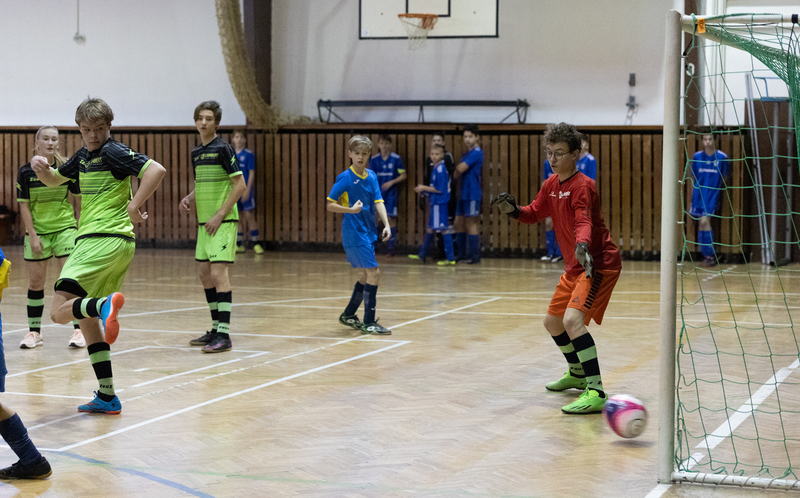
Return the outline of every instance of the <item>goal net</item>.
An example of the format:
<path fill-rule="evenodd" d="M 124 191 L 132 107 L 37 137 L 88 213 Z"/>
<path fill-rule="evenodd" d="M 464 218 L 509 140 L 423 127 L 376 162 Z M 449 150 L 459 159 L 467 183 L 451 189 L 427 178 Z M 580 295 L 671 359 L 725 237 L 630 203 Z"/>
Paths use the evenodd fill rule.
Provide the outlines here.
<path fill-rule="evenodd" d="M 660 434 L 661 452 L 669 451 L 662 461 L 670 466 L 669 480 L 800 489 L 800 352 L 800 174 L 797 151 L 800 144 L 800 28 L 794 15 L 738 14 L 703 18 L 683 15 L 680 25 L 687 35 L 680 67 L 684 79 L 679 88 L 683 118 L 675 160 L 680 194 L 675 196 L 678 230 L 675 261 L 663 258 L 662 276 L 676 268 L 677 326 L 670 351 L 674 375 L 662 366 L 662 373 L 672 384 L 673 405 L 661 398 L 670 411 L 671 434 Z M 669 195 L 664 200 L 664 213 L 670 212 Z M 665 144 L 670 125 L 665 114 Z M 659 480 L 665 481 L 660 463 Z"/>

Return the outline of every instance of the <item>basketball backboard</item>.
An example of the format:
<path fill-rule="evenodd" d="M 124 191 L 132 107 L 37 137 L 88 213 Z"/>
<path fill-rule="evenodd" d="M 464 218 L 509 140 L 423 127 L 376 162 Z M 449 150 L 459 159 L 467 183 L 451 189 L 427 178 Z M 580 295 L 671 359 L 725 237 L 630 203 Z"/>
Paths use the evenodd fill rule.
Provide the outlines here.
<path fill-rule="evenodd" d="M 407 13 L 428 14 L 437 14 L 440 18 L 427 38 L 469 38 L 498 37 L 498 14 L 499 0 L 359 0 L 359 39 L 404 39 L 408 37 L 398 17 L 399 14 Z"/>

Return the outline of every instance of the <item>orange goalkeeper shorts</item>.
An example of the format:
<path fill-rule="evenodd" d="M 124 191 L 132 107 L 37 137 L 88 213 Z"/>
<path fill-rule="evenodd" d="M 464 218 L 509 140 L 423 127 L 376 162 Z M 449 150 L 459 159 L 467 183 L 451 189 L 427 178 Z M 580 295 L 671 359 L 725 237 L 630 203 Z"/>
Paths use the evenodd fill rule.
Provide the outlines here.
<path fill-rule="evenodd" d="M 550 303 L 547 313 L 554 316 L 564 316 L 566 309 L 571 308 L 577 309 L 585 314 L 585 325 L 589 325 L 592 318 L 598 324 L 602 323 L 604 313 L 620 274 L 620 270 L 594 270 L 591 278 L 586 278 L 584 273 L 575 276 L 564 273 L 561 277 Z"/>

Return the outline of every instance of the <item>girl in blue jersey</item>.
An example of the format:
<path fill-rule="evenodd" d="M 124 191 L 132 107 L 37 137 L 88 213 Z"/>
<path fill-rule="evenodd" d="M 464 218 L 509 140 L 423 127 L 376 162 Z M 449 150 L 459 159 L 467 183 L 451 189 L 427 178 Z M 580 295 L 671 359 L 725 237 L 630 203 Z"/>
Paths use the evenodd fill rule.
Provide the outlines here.
<path fill-rule="evenodd" d="M 344 214 L 342 221 L 342 241 L 347 257 L 353 268 L 358 268 L 358 281 L 355 285 L 351 300 L 339 319 L 341 323 L 360 330 L 362 334 L 390 335 L 391 331 L 377 323 L 375 316 L 377 289 L 380 275 L 373 245 L 377 238 L 375 228 L 375 212 L 383 224 L 382 241 L 386 241 L 391 235 L 391 231 L 380 187 L 375 172 L 367 169 L 373 143 L 366 137 L 357 135 L 351 138 L 348 145 L 348 152 L 353 164 L 344 172 L 339 175 L 327 198 L 328 202 L 327 210 Z M 363 300 L 365 307 L 364 318 L 361 322 L 356 314 Z"/>

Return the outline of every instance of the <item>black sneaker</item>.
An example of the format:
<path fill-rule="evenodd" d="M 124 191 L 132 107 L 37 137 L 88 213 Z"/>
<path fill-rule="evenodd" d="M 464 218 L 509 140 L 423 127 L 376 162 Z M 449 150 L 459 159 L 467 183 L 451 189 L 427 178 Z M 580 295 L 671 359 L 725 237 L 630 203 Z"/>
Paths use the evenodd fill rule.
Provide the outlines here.
<path fill-rule="evenodd" d="M 373 323 L 369 324 L 364 323 L 361 327 L 361 333 L 364 334 L 387 335 L 391 335 L 392 331 L 380 325 L 377 320 Z"/>
<path fill-rule="evenodd" d="M 31 465 L 22 465 L 20 461 L 13 464 L 9 467 L 0 470 L 0 479 L 45 479 L 52 474 L 51 466 L 44 456 L 41 456 L 37 462 Z"/>
<path fill-rule="evenodd" d="M 218 353 L 231 350 L 232 346 L 232 341 L 228 338 L 223 338 L 220 334 L 216 334 L 210 343 L 209 343 L 200 350 L 204 353 Z"/>
<path fill-rule="evenodd" d="M 190 345 L 197 346 L 204 346 L 210 343 L 214 335 L 214 331 L 207 331 L 204 335 L 190 341 Z"/>
<path fill-rule="evenodd" d="M 339 322 L 345 325 L 353 328 L 357 330 L 360 330 L 362 326 L 361 322 L 357 315 L 347 316 L 343 313 L 339 316 Z"/>

